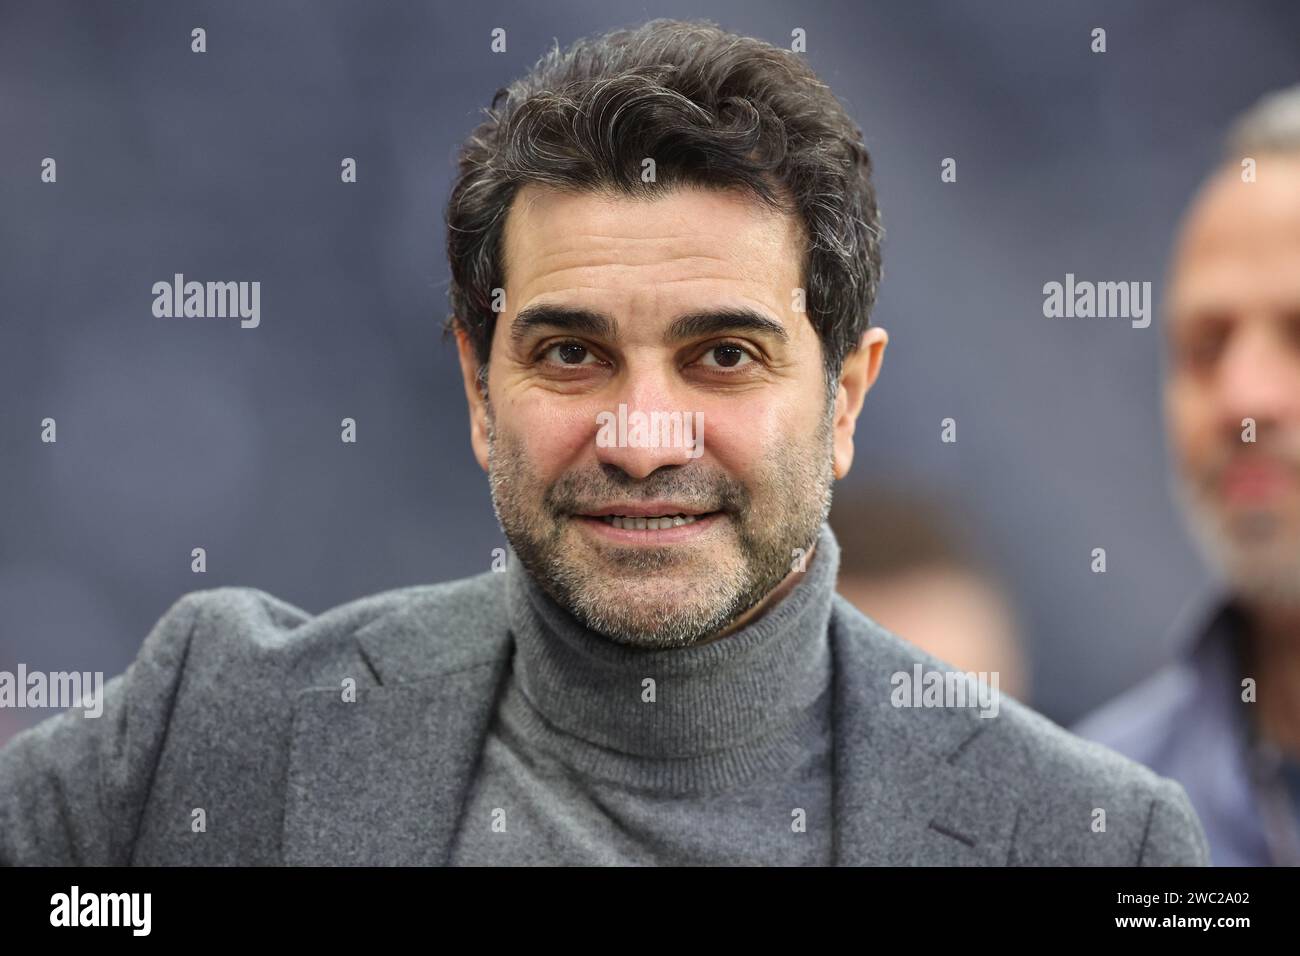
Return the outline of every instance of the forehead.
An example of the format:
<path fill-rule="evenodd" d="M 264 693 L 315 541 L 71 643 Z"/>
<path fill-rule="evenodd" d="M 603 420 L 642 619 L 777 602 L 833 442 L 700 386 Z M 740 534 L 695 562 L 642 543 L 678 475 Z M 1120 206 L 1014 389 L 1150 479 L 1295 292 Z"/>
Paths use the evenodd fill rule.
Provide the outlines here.
<path fill-rule="evenodd" d="M 594 192 L 568 192 L 530 184 L 518 191 L 505 221 L 503 247 L 508 296 L 512 309 L 549 293 L 617 298 L 654 296 L 655 300 L 687 299 L 706 290 L 762 299 L 773 308 L 789 303 L 791 292 L 800 282 L 803 249 L 802 232 L 797 218 L 770 208 L 741 191 L 681 187 L 638 198 Z"/>
<path fill-rule="evenodd" d="M 1260 157 L 1257 182 L 1242 183 L 1239 165 L 1229 163 L 1206 182 L 1188 213 L 1176 247 L 1171 278 L 1170 303 L 1175 314 L 1197 306 L 1230 309 L 1281 307 L 1293 308 L 1300 299 L 1300 156 Z"/>

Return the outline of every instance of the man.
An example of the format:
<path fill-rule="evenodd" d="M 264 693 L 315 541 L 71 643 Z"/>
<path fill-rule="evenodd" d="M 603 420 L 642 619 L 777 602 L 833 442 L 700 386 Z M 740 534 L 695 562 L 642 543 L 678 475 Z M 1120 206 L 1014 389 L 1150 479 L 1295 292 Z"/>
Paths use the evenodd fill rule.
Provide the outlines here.
<path fill-rule="evenodd" d="M 1204 864 L 1203 834 L 1179 786 L 1008 701 L 1000 703 L 870 622 L 834 594 L 839 545 L 825 523 L 833 484 L 852 464 L 854 423 L 880 367 L 887 336 L 867 323 L 879 276 L 879 222 L 862 135 L 798 56 L 703 24 L 658 21 L 554 52 L 502 93 L 465 147 L 447 213 L 455 332 L 469 405 L 472 444 L 511 548 L 503 572 L 380 594 L 313 617 L 253 588 L 220 589 L 185 596 L 156 626 L 130 671 L 114 681 L 98 723 L 61 714 L 0 752 L 0 861 L 29 863 L 612 864 Z"/>
<path fill-rule="evenodd" d="M 1186 217 L 1174 254 L 1167 297 L 1168 368 L 1164 403 L 1183 501 L 1198 543 L 1226 582 L 1225 593 L 1197 615 L 1196 632 L 1181 659 L 1082 723 L 1078 730 L 1183 783 L 1206 831 L 1215 865 L 1300 865 L 1300 531 L 1300 86 L 1267 97 L 1235 124 L 1224 163 L 1208 178 Z"/>

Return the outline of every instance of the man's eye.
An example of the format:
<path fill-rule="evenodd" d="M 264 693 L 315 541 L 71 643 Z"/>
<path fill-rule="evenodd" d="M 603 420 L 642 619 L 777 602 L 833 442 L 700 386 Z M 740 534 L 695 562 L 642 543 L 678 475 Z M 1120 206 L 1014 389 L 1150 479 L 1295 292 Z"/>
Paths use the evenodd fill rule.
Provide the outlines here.
<path fill-rule="evenodd" d="M 1285 334 L 1292 346 L 1300 346 L 1300 311 L 1290 313 L 1286 316 L 1284 321 L 1285 327 Z"/>
<path fill-rule="evenodd" d="M 732 368 L 742 366 L 753 361 L 752 356 L 740 346 L 727 344 L 711 347 L 703 356 L 703 361 L 706 367 Z M 712 362 L 708 361 L 712 357 Z"/>
<path fill-rule="evenodd" d="M 1188 336 L 1179 343 L 1176 349 L 1178 357 L 1185 366 L 1202 370 L 1207 369 L 1216 362 L 1226 343 L 1226 335 L 1213 331 L 1207 331 Z"/>
<path fill-rule="evenodd" d="M 594 361 L 595 357 L 586 346 L 576 342 L 563 342 L 552 346 L 545 351 L 542 357 L 557 364 L 572 366 L 580 366 L 587 363 L 583 360 L 591 357 Z"/>

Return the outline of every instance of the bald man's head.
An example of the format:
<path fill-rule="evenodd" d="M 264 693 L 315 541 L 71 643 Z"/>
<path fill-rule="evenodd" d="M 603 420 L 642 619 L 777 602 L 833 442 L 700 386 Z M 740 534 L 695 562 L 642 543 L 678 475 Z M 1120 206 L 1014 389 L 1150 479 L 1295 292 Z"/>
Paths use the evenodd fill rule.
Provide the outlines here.
<path fill-rule="evenodd" d="M 1169 363 L 1165 389 L 1165 408 L 1182 495 L 1199 542 L 1243 597 L 1268 604 L 1300 607 L 1300 87 L 1264 101 L 1235 127 L 1228 160 L 1208 178 L 1187 212 L 1175 245 L 1166 299 Z"/>

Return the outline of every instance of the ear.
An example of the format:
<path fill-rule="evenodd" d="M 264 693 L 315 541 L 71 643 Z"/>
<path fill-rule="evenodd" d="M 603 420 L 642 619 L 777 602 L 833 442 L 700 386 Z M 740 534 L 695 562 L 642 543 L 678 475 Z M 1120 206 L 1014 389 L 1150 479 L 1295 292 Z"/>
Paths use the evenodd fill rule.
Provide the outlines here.
<path fill-rule="evenodd" d="M 848 355 L 844 363 L 837 391 L 833 425 L 833 472 L 836 480 L 843 478 L 850 470 L 854 452 L 854 429 L 867 393 L 877 379 L 888 340 L 888 333 L 883 328 L 872 327 L 867 329 L 855 350 Z"/>
<path fill-rule="evenodd" d="M 468 334 L 458 321 L 455 326 L 455 333 L 464 386 L 468 404 L 472 448 L 479 464 L 484 471 L 488 471 L 487 407 L 485 399 L 478 386 L 479 364 L 475 350 Z"/>

